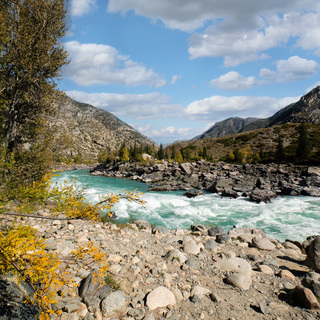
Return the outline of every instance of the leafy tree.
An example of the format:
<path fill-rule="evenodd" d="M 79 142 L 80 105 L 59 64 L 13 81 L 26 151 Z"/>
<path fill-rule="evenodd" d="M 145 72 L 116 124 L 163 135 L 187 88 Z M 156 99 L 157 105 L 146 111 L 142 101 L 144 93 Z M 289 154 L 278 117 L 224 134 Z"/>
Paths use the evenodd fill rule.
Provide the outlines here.
<path fill-rule="evenodd" d="M 55 79 L 61 76 L 62 67 L 68 63 L 68 56 L 62 45 L 62 39 L 65 35 L 67 30 L 67 12 L 64 0 L 1 0 L 0 5 L 0 74 L 0 119 L 1 131 L 4 142 L 8 147 L 9 152 L 13 151 L 20 143 L 35 137 L 37 130 L 42 124 L 43 115 L 51 108 L 53 100 L 57 95 Z"/>
<path fill-rule="evenodd" d="M 174 159 L 174 161 L 178 162 L 180 165 L 183 161 L 183 157 L 180 151 L 179 151 Z"/>
<path fill-rule="evenodd" d="M 128 162 L 130 159 L 130 155 L 129 151 L 125 145 L 123 145 L 121 149 L 119 154 L 120 158 L 121 161 L 124 162 Z"/>
<path fill-rule="evenodd" d="M 307 161 L 310 159 L 312 147 L 311 148 L 311 143 L 309 138 L 307 128 L 305 123 L 302 123 L 299 130 L 298 145 L 296 151 L 296 157 L 301 161 Z"/>

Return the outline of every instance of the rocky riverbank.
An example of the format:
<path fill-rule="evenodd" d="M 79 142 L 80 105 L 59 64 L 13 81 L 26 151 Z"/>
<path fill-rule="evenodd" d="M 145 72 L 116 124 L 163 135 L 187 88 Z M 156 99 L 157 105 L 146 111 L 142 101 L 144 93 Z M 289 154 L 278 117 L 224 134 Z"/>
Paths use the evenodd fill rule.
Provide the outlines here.
<path fill-rule="evenodd" d="M 219 193 L 223 196 L 235 198 L 242 196 L 249 197 L 251 201 L 258 202 L 268 202 L 272 199 L 280 195 L 288 195 L 295 196 L 302 195 L 320 197 L 320 167 L 315 167 L 299 166 L 279 164 L 247 164 L 241 165 L 220 163 L 212 163 L 202 160 L 196 162 L 179 164 L 174 162 L 170 163 L 166 161 L 162 161 L 151 166 L 145 166 L 138 163 L 120 163 L 113 165 L 99 165 L 91 171 L 93 175 L 101 175 L 109 177 L 128 178 L 153 185 L 150 189 L 155 191 L 188 190 L 196 189 L 209 191 L 215 193 Z"/>
<path fill-rule="evenodd" d="M 300 319 L 311 320 L 320 318 L 320 304 L 316 297 L 320 297 L 320 236 L 310 238 L 302 243 L 291 241 L 280 242 L 275 239 L 268 238 L 260 229 L 235 228 L 226 232 L 219 228 L 207 228 L 203 226 L 194 226 L 189 230 L 170 230 L 161 226 L 152 227 L 147 221 L 142 220 L 123 226 L 118 226 L 111 223 L 91 222 L 83 220 L 53 220 L 37 218 L 15 218 L 16 222 L 31 225 L 38 230 L 38 234 L 46 240 L 46 251 L 57 253 L 64 261 L 76 245 L 92 241 L 107 254 L 110 274 L 120 284 L 120 288 L 114 289 L 105 285 L 94 284 L 91 280 L 89 272 L 72 265 L 72 275 L 79 287 L 75 288 L 64 287 L 57 290 L 58 300 L 54 308 L 61 311 L 61 315 L 52 319 L 71 320 L 115 319 L 134 320 L 151 320 L 160 319 L 181 320 L 204 319 L 236 320 L 243 319 L 285 320 Z M 1 319 L 31 319 L 27 311 L 23 309 L 23 290 L 13 283 L 13 279 L 5 279 L 1 277 L 1 294 L 0 305 Z M 11 222 L 12 216 L 2 216 L 1 226 Z M 17 312 L 18 317 L 6 316 L 11 313 Z M 42 210 L 38 215 L 47 215 L 46 210 Z"/>

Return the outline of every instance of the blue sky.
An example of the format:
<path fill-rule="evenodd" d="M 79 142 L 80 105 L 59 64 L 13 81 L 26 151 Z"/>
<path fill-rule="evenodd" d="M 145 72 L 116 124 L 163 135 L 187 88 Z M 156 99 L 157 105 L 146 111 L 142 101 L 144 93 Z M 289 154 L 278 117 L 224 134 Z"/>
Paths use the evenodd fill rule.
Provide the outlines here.
<path fill-rule="evenodd" d="M 320 2 L 316 0 L 270 0 L 266 1 L 244 0 L 69 0 L 70 10 L 69 33 L 64 40 L 64 44 L 70 55 L 71 63 L 65 68 L 63 80 L 59 81 L 59 88 L 76 100 L 89 103 L 112 113 L 158 143 L 165 143 L 192 138 L 206 130 L 216 122 L 231 117 L 267 117 L 296 100 L 320 83 Z"/>

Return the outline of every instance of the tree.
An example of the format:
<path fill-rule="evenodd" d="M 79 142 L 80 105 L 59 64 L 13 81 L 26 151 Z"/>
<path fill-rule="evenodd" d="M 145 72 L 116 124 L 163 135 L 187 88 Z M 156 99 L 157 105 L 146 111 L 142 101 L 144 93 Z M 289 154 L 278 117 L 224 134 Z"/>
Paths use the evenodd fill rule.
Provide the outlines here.
<path fill-rule="evenodd" d="M 11 153 L 20 143 L 30 140 L 36 136 L 37 130 L 42 124 L 43 115 L 51 109 L 52 103 L 57 93 L 55 80 L 61 76 L 62 67 L 68 63 L 68 56 L 63 47 L 62 40 L 67 30 L 67 11 L 64 0 L 1 0 L 0 7 L 0 108 L 1 133 L 5 144 Z"/>
<path fill-rule="evenodd" d="M 183 161 L 183 157 L 180 151 L 179 151 L 174 159 L 174 161 L 178 162 L 180 165 Z"/>
<path fill-rule="evenodd" d="M 161 160 L 165 158 L 165 156 L 162 143 L 161 142 L 158 152 L 158 159 Z"/>
<path fill-rule="evenodd" d="M 283 140 L 280 134 L 278 137 L 278 141 L 276 149 L 275 158 L 278 162 L 280 162 L 284 160 L 285 158 L 285 151 L 283 143 Z"/>
<path fill-rule="evenodd" d="M 309 160 L 311 155 L 311 151 L 312 149 L 310 140 L 308 134 L 307 128 L 305 123 L 302 123 L 299 129 L 298 145 L 296 151 L 296 156 L 299 160 L 304 162 Z"/>
<path fill-rule="evenodd" d="M 124 143 L 119 153 L 120 160 L 123 162 L 128 162 L 130 159 L 130 155 L 129 151 L 125 145 Z"/>

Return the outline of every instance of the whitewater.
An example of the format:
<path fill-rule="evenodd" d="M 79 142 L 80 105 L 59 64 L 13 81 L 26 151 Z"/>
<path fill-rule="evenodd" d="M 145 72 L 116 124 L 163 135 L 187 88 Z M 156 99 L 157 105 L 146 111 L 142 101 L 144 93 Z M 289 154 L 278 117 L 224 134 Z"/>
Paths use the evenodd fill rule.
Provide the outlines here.
<path fill-rule="evenodd" d="M 209 193 L 190 199 L 183 195 L 184 191 L 162 192 L 148 192 L 149 185 L 128 179 L 110 178 L 99 176 L 91 176 L 88 170 L 64 171 L 52 179 L 53 184 L 59 184 L 76 178 L 76 184 L 82 187 L 86 187 L 86 202 L 95 203 L 99 202 L 100 197 L 112 193 L 120 193 L 124 190 L 131 191 L 137 190 L 142 193 L 141 199 L 147 202 L 145 206 L 123 200 L 113 208 L 120 222 L 124 222 L 131 218 L 138 219 L 144 219 L 155 225 L 162 225 L 172 229 L 182 228 L 187 230 L 192 225 L 219 226 L 227 232 L 234 226 L 239 227 L 254 227 L 262 229 L 268 236 L 283 241 L 287 239 L 303 241 L 309 236 L 320 233 L 320 198 L 307 197 L 303 196 L 295 197 L 279 197 L 268 204 L 262 203 L 258 204 L 251 202 L 246 198 L 231 199 L 215 194 Z"/>

